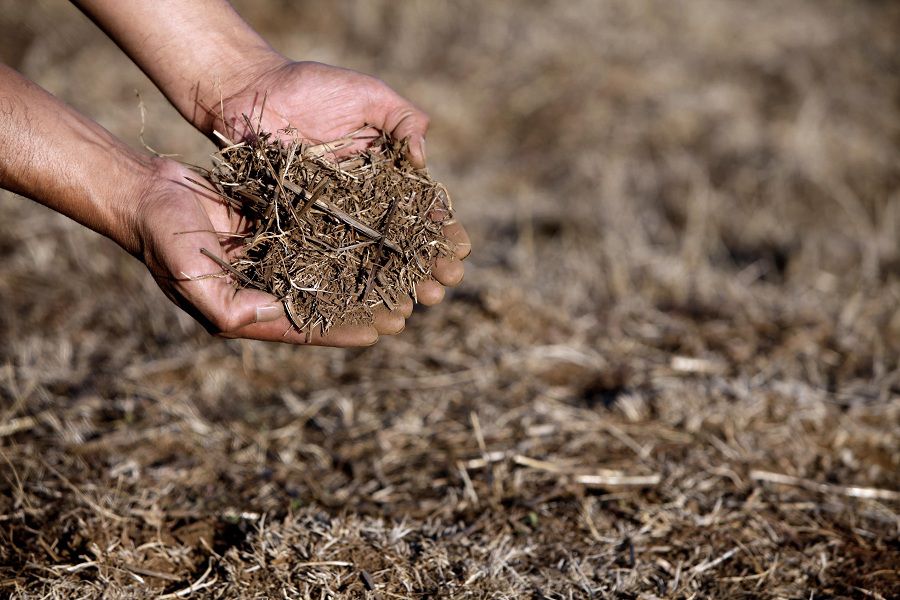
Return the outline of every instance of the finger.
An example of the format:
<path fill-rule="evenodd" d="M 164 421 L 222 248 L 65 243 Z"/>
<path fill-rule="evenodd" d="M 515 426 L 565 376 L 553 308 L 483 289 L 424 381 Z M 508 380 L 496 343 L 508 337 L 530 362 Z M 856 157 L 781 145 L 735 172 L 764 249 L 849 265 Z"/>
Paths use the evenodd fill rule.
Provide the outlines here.
<path fill-rule="evenodd" d="M 425 136 L 428 128 L 429 118 L 424 112 L 388 88 L 384 85 L 380 94 L 376 95 L 371 102 L 367 116 L 368 122 L 390 135 L 397 140 L 409 139 L 409 160 L 416 168 L 424 168 L 426 164 Z"/>
<path fill-rule="evenodd" d="M 394 335 L 400 333 L 405 327 L 405 318 L 399 310 L 389 310 L 383 306 L 379 306 L 374 311 L 374 326 L 379 335 Z"/>
<path fill-rule="evenodd" d="M 450 258 L 440 257 L 436 259 L 432 269 L 432 275 L 441 285 L 452 287 L 457 285 L 462 281 L 464 274 L 464 267 L 462 262 L 454 257 Z"/>
<path fill-rule="evenodd" d="M 219 334 L 224 337 L 235 338 L 240 338 L 287 343 L 298 345 L 322 346 L 343 348 L 372 346 L 378 339 L 378 332 L 373 326 L 357 325 L 338 326 L 332 327 L 324 336 L 318 328 L 308 335 L 304 332 L 298 331 L 285 316 L 275 321 L 257 323 L 246 326 L 235 331 Z"/>
<path fill-rule="evenodd" d="M 222 336 L 313 345 L 343 347 L 366 346 L 374 344 L 378 338 L 378 331 L 373 326 L 357 326 L 335 327 L 324 335 L 314 330 L 308 337 L 305 332 L 298 332 L 285 315 L 282 303 L 271 294 L 255 289 L 235 289 L 226 278 L 207 278 L 181 282 L 179 292 L 191 307 L 200 312 L 209 329 Z"/>
<path fill-rule="evenodd" d="M 467 232 L 459 222 L 453 219 L 449 208 L 442 207 L 432 209 L 428 214 L 429 218 L 435 222 L 443 225 L 442 230 L 442 234 L 451 244 L 455 256 L 461 260 L 466 258 L 471 253 L 471 242 Z M 445 201 L 445 206 L 449 205 L 449 201 Z"/>
<path fill-rule="evenodd" d="M 426 138 L 422 135 L 413 135 L 408 137 L 408 158 L 413 166 L 420 169 L 425 168 L 427 162 L 426 145 Z M 404 139 L 402 136 L 400 139 Z"/>
<path fill-rule="evenodd" d="M 443 234 L 451 243 L 456 258 L 462 260 L 468 257 L 471 252 L 472 247 L 470 239 L 467 232 L 459 222 L 453 221 L 443 227 Z"/>
<path fill-rule="evenodd" d="M 412 298 L 408 296 L 404 296 L 404 297 L 401 301 L 400 299 L 397 309 L 404 318 L 409 318 L 413 312 L 414 306 L 414 302 Z"/>
<path fill-rule="evenodd" d="M 186 282 L 181 286 L 186 300 L 199 310 L 208 322 L 210 329 L 217 333 L 225 334 L 237 331 L 252 324 L 286 320 L 283 307 L 276 297 L 262 291 L 253 289 L 235 289 L 227 279 L 218 278 L 190 282 Z"/>
<path fill-rule="evenodd" d="M 307 345 L 341 347 L 355 347 L 372 345 L 379 339 L 376 327 L 363 325 L 332 327 L 324 336 L 318 329 L 309 333 L 298 331 L 284 314 L 283 304 L 269 294 L 255 290 L 243 289 L 234 293 L 226 308 L 234 316 L 222 326 L 221 335 L 228 337 L 235 337 Z M 265 303 L 259 302 L 266 299 Z"/>
<path fill-rule="evenodd" d="M 337 148 L 332 152 L 326 154 L 326 157 L 339 161 L 362 153 L 372 145 L 374 141 L 381 138 L 381 132 L 377 129 L 373 127 L 366 127 L 355 132 L 348 145 Z"/>
<path fill-rule="evenodd" d="M 435 280 L 425 280 L 416 284 L 416 294 L 418 302 L 426 306 L 432 306 L 440 303 L 443 299 L 445 294 L 445 290 L 443 286 Z"/>

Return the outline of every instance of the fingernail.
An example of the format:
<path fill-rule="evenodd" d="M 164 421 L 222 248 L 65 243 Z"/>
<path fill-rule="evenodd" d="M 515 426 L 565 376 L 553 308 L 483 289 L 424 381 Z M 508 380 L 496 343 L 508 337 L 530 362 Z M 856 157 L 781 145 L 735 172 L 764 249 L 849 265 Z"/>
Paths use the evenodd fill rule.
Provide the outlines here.
<path fill-rule="evenodd" d="M 437 208 L 431 210 L 429 214 L 430 219 L 435 222 L 442 223 L 449 219 L 450 215 L 449 211 L 445 209 L 441 208 Z"/>
<path fill-rule="evenodd" d="M 470 255 L 472 250 L 472 246 L 471 242 L 457 242 L 453 244 L 453 253 L 457 259 L 462 260 L 466 259 Z"/>
<path fill-rule="evenodd" d="M 282 317 L 285 312 L 281 303 L 275 303 L 273 304 L 261 305 L 256 308 L 256 322 L 267 322 L 276 320 Z"/>
<path fill-rule="evenodd" d="M 419 136 L 419 148 L 420 160 L 423 168 L 426 164 L 427 160 L 426 149 L 426 141 L 424 136 Z"/>

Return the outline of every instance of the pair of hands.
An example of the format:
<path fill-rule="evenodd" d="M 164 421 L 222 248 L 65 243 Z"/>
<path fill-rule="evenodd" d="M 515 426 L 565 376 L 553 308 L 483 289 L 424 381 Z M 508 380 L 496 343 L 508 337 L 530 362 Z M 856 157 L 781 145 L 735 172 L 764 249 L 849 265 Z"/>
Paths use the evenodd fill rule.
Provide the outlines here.
<path fill-rule="evenodd" d="M 316 332 L 309 338 L 293 329 L 276 297 L 255 289 L 237 290 L 226 278 L 202 277 L 221 269 L 199 250 L 205 248 L 230 261 L 238 250 L 224 248 L 215 232 L 239 232 L 244 225 L 241 216 L 227 210 L 223 203 L 186 180 L 192 174 L 183 166 L 168 159 L 156 159 L 135 211 L 134 229 L 137 240 L 137 252 L 167 296 L 211 331 L 221 336 L 342 347 L 374 345 L 379 336 L 400 333 L 413 309 L 413 300 L 407 297 L 395 311 L 379 307 L 373 326 L 336 326 L 325 335 Z M 260 126 L 263 131 L 275 132 L 291 127 L 304 139 L 328 141 L 364 127 L 379 129 L 398 139 L 409 139 L 409 158 L 417 167 L 425 167 L 425 136 L 429 121 L 426 115 L 379 80 L 356 72 L 311 62 L 292 62 L 275 55 L 241 71 L 241 80 L 229 84 L 238 91 L 220 101 L 217 114 L 206 110 L 195 124 L 203 131 L 221 130 L 249 136 L 240 126 L 244 114 L 258 118 L 265 97 Z M 463 278 L 463 260 L 472 248 L 465 230 L 456 222 L 446 225 L 443 232 L 455 246 L 455 255 L 448 259 L 438 259 L 433 268 L 433 279 L 421 282 L 415 290 L 419 302 L 428 306 L 442 301 L 446 287 L 458 284 Z"/>

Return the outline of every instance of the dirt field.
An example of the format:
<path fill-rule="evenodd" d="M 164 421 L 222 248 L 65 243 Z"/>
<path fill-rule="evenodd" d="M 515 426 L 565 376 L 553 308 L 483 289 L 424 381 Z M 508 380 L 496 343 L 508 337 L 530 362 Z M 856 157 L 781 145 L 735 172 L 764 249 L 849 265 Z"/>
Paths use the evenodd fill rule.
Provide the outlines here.
<path fill-rule="evenodd" d="M 374 72 L 433 114 L 429 151 L 432 174 L 447 183 L 475 244 L 465 283 L 437 308 L 417 311 L 403 334 L 361 351 L 323 350 L 214 339 L 167 301 L 142 266 L 108 241 L 41 207 L 5 193 L 0 199 L 0 594 L 17 598 L 897 598 L 900 591 L 900 20 L 897 2 L 691 0 L 523 2 L 242 1 L 237 8 L 288 54 Z M 148 105 L 148 144 L 204 165 L 213 146 L 183 123 L 135 67 L 65 1 L 0 2 L 0 57 L 136 145 L 140 123 L 135 88 Z"/>

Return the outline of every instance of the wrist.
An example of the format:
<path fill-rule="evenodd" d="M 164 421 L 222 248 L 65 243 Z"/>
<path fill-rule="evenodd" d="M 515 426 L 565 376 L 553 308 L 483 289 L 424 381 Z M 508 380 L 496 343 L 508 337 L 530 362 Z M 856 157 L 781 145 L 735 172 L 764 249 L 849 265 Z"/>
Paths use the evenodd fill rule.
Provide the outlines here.
<path fill-rule="evenodd" d="M 0 120 L 0 148 L 15 148 L 17 152 L 0 152 L 0 186 L 39 202 L 113 240 L 132 252 L 137 248 L 133 225 L 136 200 L 154 170 L 152 159 L 132 150 L 95 122 L 78 113 L 14 71 L 0 64 L 0 103 L 6 108 L 4 118 Z"/>
<path fill-rule="evenodd" d="M 222 98 L 227 98 L 258 64 L 268 63 L 280 57 L 260 35 L 249 26 L 226 0 L 155 0 L 151 2 L 112 0 L 75 0 L 76 4 L 109 35 L 150 78 L 189 122 L 205 133 L 211 133 L 213 119 L 208 118 L 207 113 L 215 114 Z"/>
<path fill-rule="evenodd" d="M 141 215 L 149 191 L 155 187 L 160 178 L 160 161 L 168 160 L 148 156 L 123 148 L 112 148 L 104 163 L 106 167 L 90 187 L 89 193 L 94 197 L 94 204 L 97 208 L 96 223 L 84 223 L 89 227 L 111 239 L 132 255 L 140 256 L 142 252 Z"/>

